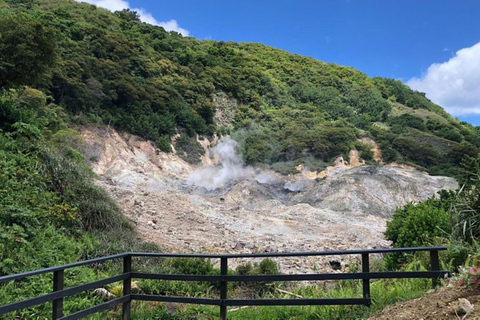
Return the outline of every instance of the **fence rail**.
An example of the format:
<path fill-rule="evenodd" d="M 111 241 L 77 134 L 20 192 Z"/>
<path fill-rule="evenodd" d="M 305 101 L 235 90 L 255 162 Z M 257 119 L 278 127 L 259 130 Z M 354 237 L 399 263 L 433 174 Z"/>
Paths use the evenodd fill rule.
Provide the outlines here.
<path fill-rule="evenodd" d="M 227 306 L 252 306 L 256 305 L 271 306 L 300 305 L 363 305 L 367 306 L 371 305 L 370 288 L 370 279 L 426 278 L 432 279 L 432 286 L 438 285 L 439 279 L 449 274 L 449 272 L 440 270 L 439 251 L 446 250 L 446 247 L 421 247 L 417 248 L 401 248 L 337 251 L 284 253 L 240 254 L 217 255 L 213 254 L 181 254 L 128 252 L 34 271 L 0 277 L 0 284 L 5 282 L 24 279 L 32 276 L 53 273 L 53 292 L 37 297 L 5 305 L 0 305 L 0 315 L 52 301 L 52 319 L 80 319 L 91 314 L 112 308 L 118 305 L 122 304 L 122 319 L 127 320 L 131 319 L 131 301 L 153 301 L 209 305 L 220 306 L 220 320 L 227 320 Z M 363 298 L 315 299 L 227 299 L 228 282 L 294 281 L 316 281 L 319 280 L 362 280 Z M 228 260 L 239 258 L 305 257 L 312 256 L 337 256 L 339 255 L 361 255 L 362 267 L 361 272 L 351 273 L 295 274 L 243 276 L 245 275 L 228 275 Z M 136 257 L 180 258 L 201 258 L 220 259 L 220 275 L 193 275 L 155 274 L 132 272 L 132 260 Z M 135 294 L 131 292 L 131 285 L 132 279 L 146 279 L 188 281 L 220 282 L 220 299 L 178 297 L 155 295 Z M 420 251 L 430 251 L 430 271 L 394 272 L 370 272 L 369 258 L 371 254 L 402 252 L 417 252 Z M 119 281 L 123 281 L 123 296 L 81 311 L 65 316 L 63 312 L 63 299 L 70 296 L 110 284 Z M 123 259 L 123 273 L 109 278 L 65 289 L 64 284 L 64 273 L 67 269 L 101 263 L 118 259 Z"/>

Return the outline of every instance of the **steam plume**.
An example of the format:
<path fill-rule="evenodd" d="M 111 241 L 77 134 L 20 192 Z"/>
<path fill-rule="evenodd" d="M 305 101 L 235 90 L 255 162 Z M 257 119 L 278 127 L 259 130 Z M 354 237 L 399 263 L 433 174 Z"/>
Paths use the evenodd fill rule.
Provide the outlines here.
<path fill-rule="evenodd" d="M 237 142 L 229 138 L 222 138 L 219 142 L 211 151 L 219 157 L 220 163 L 214 166 L 207 166 L 194 170 L 187 178 L 187 184 L 203 187 L 210 191 L 226 186 L 228 183 L 243 180 L 255 178 L 255 173 L 253 168 L 249 166 L 245 166 L 243 159 L 236 153 Z"/>

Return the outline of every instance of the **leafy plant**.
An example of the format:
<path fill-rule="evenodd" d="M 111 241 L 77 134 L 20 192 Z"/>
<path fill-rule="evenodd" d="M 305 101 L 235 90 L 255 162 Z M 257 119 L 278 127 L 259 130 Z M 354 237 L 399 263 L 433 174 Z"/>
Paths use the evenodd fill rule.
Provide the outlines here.
<path fill-rule="evenodd" d="M 448 209 L 444 207 L 445 203 L 440 199 L 432 198 L 424 202 L 415 205 L 410 203 L 403 208 L 396 210 L 392 220 L 387 223 L 387 229 L 385 233 L 386 239 L 392 241 L 394 247 L 417 247 L 429 245 L 433 242 L 435 237 L 441 237 L 448 238 L 452 231 Z M 387 255 L 386 261 L 389 268 L 396 268 L 400 265 L 408 261 L 406 253 L 401 254 L 398 253 Z"/>
<path fill-rule="evenodd" d="M 254 263 L 256 264 L 249 263 L 238 265 L 235 272 L 239 275 L 275 275 L 280 274 L 279 268 L 276 262 L 270 259 L 264 259 L 259 263 Z M 241 283 L 240 286 L 244 286 L 250 290 L 256 295 L 262 296 L 266 293 L 271 291 L 275 284 L 264 282 L 247 282 L 245 283 Z"/>

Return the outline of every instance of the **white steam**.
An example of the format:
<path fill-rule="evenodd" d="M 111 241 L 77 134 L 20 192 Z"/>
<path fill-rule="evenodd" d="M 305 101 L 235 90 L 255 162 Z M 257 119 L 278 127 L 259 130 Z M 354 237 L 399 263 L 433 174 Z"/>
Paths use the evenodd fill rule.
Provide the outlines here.
<path fill-rule="evenodd" d="M 276 184 L 283 183 L 283 182 L 274 172 L 270 171 L 262 171 L 255 176 L 255 179 L 258 183 L 263 184 Z"/>
<path fill-rule="evenodd" d="M 211 151 L 218 156 L 220 163 L 214 166 L 204 166 L 191 172 L 187 179 L 188 184 L 204 188 L 210 191 L 223 187 L 230 183 L 243 180 L 252 179 L 256 176 L 253 168 L 249 166 L 245 166 L 243 159 L 236 153 L 237 142 L 229 138 L 222 138 L 219 142 Z"/>
<path fill-rule="evenodd" d="M 295 192 L 299 192 L 303 191 L 312 184 L 312 181 L 303 179 L 304 180 L 300 180 L 290 181 L 286 183 L 285 182 L 284 188 L 290 191 Z"/>
<path fill-rule="evenodd" d="M 250 166 L 246 166 L 243 159 L 237 152 L 238 143 L 230 138 L 222 138 L 215 147 L 211 149 L 211 153 L 214 159 L 218 159 L 218 164 L 214 165 L 203 165 L 202 167 L 192 171 L 186 179 L 187 184 L 198 187 L 202 187 L 209 191 L 211 191 L 228 186 L 230 184 L 245 180 L 255 181 L 262 184 L 282 186 L 286 189 L 295 192 L 299 192 L 303 191 L 311 185 L 313 181 L 302 179 L 297 179 L 285 182 L 278 174 L 270 170 L 256 170 Z"/>

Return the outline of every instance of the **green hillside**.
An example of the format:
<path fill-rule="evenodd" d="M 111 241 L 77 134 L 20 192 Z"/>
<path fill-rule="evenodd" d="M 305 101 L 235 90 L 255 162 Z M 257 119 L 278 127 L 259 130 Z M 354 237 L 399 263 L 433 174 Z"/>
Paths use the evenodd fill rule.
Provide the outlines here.
<path fill-rule="evenodd" d="M 432 103 L 421 93 L 412 91 L 398 80 L 370 78 L 355 69 L 322 62 L 258 44 L 208 41 L 201 41 L 140 22 L 136 13 L 128 10 L 114 13 L 88 4 L 69 1 L 40 0 L 0 2 L 2 21 L 1 32 L 11 36 L 14 43 L 2 42 L 1 52 L 5 59 L 1 66 L 3 87 L 26 85 L 37 88 L 49 96 L 49 101 L 65 109 L 72 123 L 109 124 L 154 141 L 164 150 L 169 150 L 168 139 L 179 129 L 188 136 L 196 134 L 209 136 L 216 132 L 229 133 L 242 129 L 242 133 L 236 136 L 242 142 L 243 152 L 248 163 L 265 163 L 270 164 L 315 159 L 321 164 L 356 147 L 362 149 L 355 139 L 369 135 L 379 143 L 386 161 L 408 162 L 424 168 L 434 174 L 455 174 L 463 154 L 476 155 L 480 146 L 479 129 L 452 118 L 439 106 Z M 32 57 L 28 52 L 35 45 L 25 35 L 28 22 L 42 27 L 34 30 L 42 44 L 37 46 L 48 52 Z M 32 65 L 18 66 L 21 57 L 37 59 L 40 66 L 33 74 L 20 76 L 14 73 L 29 73 Z M 216 114 L 230 114 L 229 121 L 220 121 Z"/>

